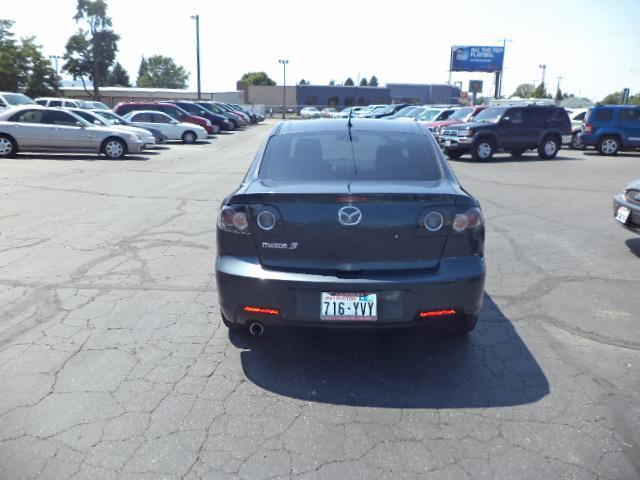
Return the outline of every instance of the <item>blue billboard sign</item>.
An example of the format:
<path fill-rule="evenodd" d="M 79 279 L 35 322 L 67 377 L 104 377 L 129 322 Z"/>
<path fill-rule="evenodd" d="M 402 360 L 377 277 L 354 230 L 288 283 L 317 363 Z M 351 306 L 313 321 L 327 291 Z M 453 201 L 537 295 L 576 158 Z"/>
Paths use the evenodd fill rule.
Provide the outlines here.
<path fill-rule="evenodd" d="M 481 72 L 495 72 L 502 71 L 504 52 L 504 47 L 478 46 L 452 46 L 451 55 L 450 71 Z"/>

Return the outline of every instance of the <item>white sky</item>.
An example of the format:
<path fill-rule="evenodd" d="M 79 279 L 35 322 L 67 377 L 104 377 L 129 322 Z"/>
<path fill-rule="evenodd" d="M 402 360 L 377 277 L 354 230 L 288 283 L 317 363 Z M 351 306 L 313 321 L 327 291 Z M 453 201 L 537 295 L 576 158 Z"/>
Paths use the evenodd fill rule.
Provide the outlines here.
<path fill-rule="evenodd" d="M 449 54 L 451 45 L 499 45 L 502 38 L 512 39 L 506 50 L 503 94 L 511 94 L 519 83 L 541 81 L 540 64 L 547 64 L 546 84 L 554 93 L 558 76 L 562 76 L 561 87 L 563 91 L 599 100 L 608 93 L 629 87 L 634 94 L 640 92 L 640 0 L 537 0 L 530 2 L 501 0 L 409 1 L 325 0 L 321 1 L 285 0 L 179 0 L 108 0 L 109 13 L 112 17 L 114 30 L 121 35 L 118 57 L 135 83 L 140 57 L 161 54 L 170 56 L 191 72 L 190 87 L 195 88 L 195 23 L 189 16 L 198 13 L 201 17 L 202 90 L 207 91 L 235 91 L 235 82 L 247 71 L 265 70 L 278 84 L 282 84 L 282 68 L 278 63 L 279 58 L 288 58 L 287 85 L 305 78 L 315 84 L 341 83 L 348 77 L 377 75 L 381 83 L 445 83 L 448 78 Z M 75 12 L 76 0 L 0 0 L 0 17 L 15 20 L 14 32 L 19 36 L 35 35 L 47 54 L 63 54 L 66 40 L 77 28 L 72 18 Z M 453 73 L 452 81 L 464 81 L 464 90 L 470 78 L 484 79 L 484 94 L 491 94 L 492 74 Z"/>

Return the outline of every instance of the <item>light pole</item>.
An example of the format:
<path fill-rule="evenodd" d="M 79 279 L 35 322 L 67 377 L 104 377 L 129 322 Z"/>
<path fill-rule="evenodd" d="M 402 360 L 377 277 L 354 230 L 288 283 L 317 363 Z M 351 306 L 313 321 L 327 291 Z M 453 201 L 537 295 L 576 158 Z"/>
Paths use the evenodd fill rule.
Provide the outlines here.
<path fill-rule="evenodd" d="M 501 92 L 503 83 L 504 69 L 504 60 L 506 49 L 506 44 L 512 42 L 512 40 L 510 39 L 503 38 L 502 40 L 501 38 L 503 45 L 503 63 L 499 78 L 497 80 L 497 98 L 501 98 Z"/>
<path fill-rule="evenodd" d="M 58 62 L 58 61 L 62 59 L 64 57 L 57 55 L 49 55 L 49 59 L 52 60 L 54 60 L 56 75 L 59 75 Z"/>
<path fill-rule="evenodd" d="M 546 66 L 547 68 L 546 64 L 540 64 L 539 67 L 542 71 L 542 84 L 544 84 L 545 80 Z"/>
<path fill-rule="evenodd" d="M 197 97 L 200 101 L 201 97 L 201 85 L 200 62 L 200 48 L 199 27 L 199 15 L 195 15 L 190 17 L 196 21 L 196 44 L 197 66 Z"/>
<path fill-rule="evenodd" d="M 289 62 L 289 60 L 285 59 L 279 59 L 278 62 L 283 65 L 283 105 L 282 118 L 285 119 L 286 105 L 286 66 Z"/>

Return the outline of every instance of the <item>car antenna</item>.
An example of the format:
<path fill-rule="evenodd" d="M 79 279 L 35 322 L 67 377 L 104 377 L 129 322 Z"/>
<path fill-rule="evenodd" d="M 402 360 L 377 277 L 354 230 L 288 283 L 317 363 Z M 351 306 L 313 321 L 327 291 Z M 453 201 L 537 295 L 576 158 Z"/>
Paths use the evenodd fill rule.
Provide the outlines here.
<path fill-rule="evenodd" d="M 348 119 L 348 123 L 347 123 L 350 141 L 352 142 L 352 138 L 351 133 L 352 124 L 351 120 L 354 106 L 357 104 L 357 92 L 359 85 L 360 74 L 358 74 L 358 75 L 355 87 L 354 98 L 354 103 L 355 104 L 350 107 Z M 352 147 L 353 149 L 353 144 Z"/>

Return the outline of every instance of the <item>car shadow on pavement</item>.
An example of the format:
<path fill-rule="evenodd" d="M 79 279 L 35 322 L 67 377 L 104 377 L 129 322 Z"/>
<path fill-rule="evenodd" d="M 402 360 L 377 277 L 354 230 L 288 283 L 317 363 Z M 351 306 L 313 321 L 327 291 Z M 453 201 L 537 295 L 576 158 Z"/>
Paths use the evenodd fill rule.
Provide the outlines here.
<path fill-rule="evenodd" d="M 591 151 L 585 152 L 584 151 L 584 155 L 589 156 L 596 156 L 604 158 L 608 158 L 612 159 L 616 157 L 622 157 L 635 158 L 640 157 L 640 151 L 620 151 L 613 155 L 604 155 L 594 150 Z"/>
<path fill-rule="evenodd" d="M 58 161 L 112 161 L 116 162 L 131 161 L 146 161 L 150 159 L 145 155 L 157 155 L 161 152 L 150 152 L 144 151 L 145 156 L 133 155 L 127 155 L 119 159 L 110 159 L 103 155 L 91 154 L 28 154 L 19 153 L 11 158 L 13 160 L 35 160 Z"/>
<path fill-rule="evenodd" d="M 254 338 L 245 333 L 230 331 L 230 339 L 237 347 L 245 349 L 241 354 L 241 363 L 247 379 L 262 388 L 276 394 L 307 401 L 344 405 L 392 408 L 483 408 L 525 404 L 537 401 L 549 393 L 549 383 L 541 368 L 510 322 L 501 312 L 489 296 L 485 294 L 485 305 L 476 329 L 469 335 L 462 337 L 441 334 L 420 328 L 397 330 L 347 330 L 267 329 L 263 337 Z"/>
<path fill-rule="evenodd" d="M 578 157 L 570 157 L 559 154 L 552 159 L 542 159 L 534 152 L 528 152 L 530 153 L 525 153 L 519 157 L 514 157 L 508 154 L 496 154 L 489 160 L 482 161 L 480 162 L 475 160 L 470 156 L 466 156 L 456 159 L 447 159 L 450 161 L 468 163 L 502 163 L 507 162 L 511 163 L 528 162 L 545 162 L 545 163 L 557 161 L 580 161 L 585 159 Z"/>
<path fill-rule="evenodd" d="M 631 252 L 637 256 L 638 257 L 640 257 L 640 238 L 633 238 L 626 240 L 625 243 Z"/>

